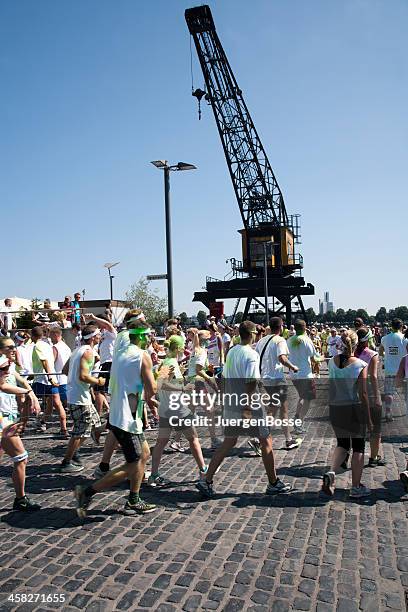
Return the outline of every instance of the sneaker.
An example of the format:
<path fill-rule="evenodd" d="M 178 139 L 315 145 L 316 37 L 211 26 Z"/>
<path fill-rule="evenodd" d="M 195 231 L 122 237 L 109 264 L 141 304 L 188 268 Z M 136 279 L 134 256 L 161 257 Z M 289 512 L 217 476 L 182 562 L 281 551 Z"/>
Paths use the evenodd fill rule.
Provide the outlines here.
<path fill-rule="evenodd" d="M 37 423 L 37 427 L 38 431 L 45 433 L 47 430 L 47 426 L 45 422 L 38 421 Z"/>
<path fill-rule="evenodd" d="M 82 466 L 83 464 L 80 457 L 78 453 L 76 452 L 73 456 L 71 460 L 71 463 L 75 463 L 73 464 L 78 465 Z"/>
<path fill-rule="evenodd" d="M 293 433 L 296 437 L 304 435 L 306 432 L 305 428 L 302 426 L 295 426 L 293 430 Z"/>
<path fill-rule="evenodd" d="M 322 491 L 326 494 L 330 496 L 334 495 L 335 485 L 334 483 L 335 479 L 335 473 L 332 471 L 327 471 L 323 476 Z"/>
<path fill-rule="evenodd" d="M 369 458 L 368 467 L 373 467 L 384 466 L 388 463 L 380 456 L 375 457 L 377 458 Z"/>
<path fill-rule="evenodd" d="M 100 466 L 98 465 L 95 469 L 93 473 L 94 478 L 96 479 L 100 479 L 104 477 L 109 471 L 110 470 L 105 471 L 101 470 Z"/>
<path fill-rule="evenodd" d="M 210 450 L 214 451 L 222 444 L 222 440 L 221 439 L 216 437 L 217 438 L 211 438 L 211 441 Z"/>
<path fill-rule="evenodd" d="M 302 438 L 297 438 L 295 439 L 293 438 L 289 440 L 286 440 L 286 450 L 290 450 L 299 447 L 303 440 Z"/>
<path fill-rule="evenodd" d="M 77 485 L 74 490 L 74 496 L 77 502 L 77 506 L 76 510 L 79 517 L 83 519 L 86 515 L 87 509 L 92 498 L 85 494 L 86 487 L 82 485 Z"/>
<path fill-rule="evenodd" d="M 148 483 L 148 480 L 151 475 L 151 472 L 147 470 L 144 472 L 143 483 Z"/>
<path fill-rule="evenodd" d="M 41 509 L 40 505 L 31 501 L 27 496 L 25 496 L 19 499 L 15 498 L 13 505 L 13 510 L 17 510 L 25 512 L 36 511 Z"/>
<path fill-rule="evenodd" d="M 169 444 L 169 448 L 176 452 L 184 453 L 185 451 L 185 449 L 180 442 L 179 442 L 174 441 Z"/>
<path fill-rule="evenodd" d="M 201 479 L 205 479 L 206 475 L 208 471 L 208 465 L 203 466 L 205 467 L 199 469 L 199 478 Z"/>
<path fill-rule="evenodd" d="M 59 436 L 63 439 L 69 439 L 70 436 L 67 430 L 60 430 L 59 432 Z"/>
<path fill-rule="evenodd" d="M 405 489 L 405 492 L 408 492 L 408 470 L 405 471 L 400 473 L 400 479 Z"/>
<path fill-rule="evenodd" d="M 271 495 L 290 492 L 292 490 L 292 486 L 290 483 L 283 481 L 278 478 L 274 484 L 269 483 L 266 489 L 265 494 L 267 495 Z"/>
<path fill-rule="evenodd" d="M 73 461 L 62 464 L 60 464 L 59 471 L 61 473 L 74 473 L 82 471 L 84 467 L 85 466 L 72 462 Z"/>
<path fill-rule="evenodd" d="M 159 487 L 167 485 L 170 481 L 161 476 L 162 475 L 156 474 L 158 475 L 150 475 L 148 478 L 148 485 L 152 487 Z"/>
<path fill-rule="evenodd" d="M 371 494 L 371 490 L 363 485 L 359 484 L 361 485 L 357 487 L 352 487 L 350 491 L 350 495 L 348 495 L 352 498 L 360 498 L 368 496 Z"/>
<path fill-rule="evenodd" d="M 394 421 L 393 416 L 391 412 L 388 412 L 385 417 L 385 421 L 388 423 L 390 423 Z"/>
<path fill-rule="evenodd" d="M 249 439 L 248 442 L 249 447 L 254 451 L 257 456 L 262 456 L 262 452 L 260 443 L 258 439 L 254 438 L 255 439 Z"/>
<path fill-rule="evenodd" d="M 348 463 L 350 455 L 348 452 L 345 459 L 343 462 L 340 467 L 345 470 L 349 469 L 348 468 Z"/>
<path fill-rule="evenodd" d="M 196 487 L 202 495 L 204 497 L 209 499 L 214 497 L 215 493 L 212 483 L 208 483 L 206 479 L 203 479 L 196 483 Z"/>
<path fill-rule="evenodd" d="M 128 501 L 126 501 L 123 512 L 127 516 L 133 516 L 139 514 L 145 514 L 150 513 L 156 510 L 157 506 L 153 504 L 150 504 L 140 499 L 134 504 L 132 504 Z"/>

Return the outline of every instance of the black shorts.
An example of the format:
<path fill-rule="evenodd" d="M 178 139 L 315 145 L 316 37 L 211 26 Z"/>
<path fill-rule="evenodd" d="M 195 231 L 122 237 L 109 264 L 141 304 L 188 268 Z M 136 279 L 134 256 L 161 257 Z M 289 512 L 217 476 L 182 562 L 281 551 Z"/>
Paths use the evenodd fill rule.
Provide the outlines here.
<path fill-rule="evenodd" d="M 140 459 L 142 452 L 142 447 L 145 440 L 144 434 L 134 434 L 120 429 L 110 424 L 109 425 L 109 429 L 110 429 L 121 446 L 125 459 L 127 463 L 135 463 Z"/>
<path fill-rule="evenodd" d="M 96 385 L 94 388 L 95 392 L 106 393 L 108 393 L 110 377 L 110 373 L 112 364 L 112 362 L 105 362 L 105 363 L 101 365 L 101 370 L 100 374 L 98 373 L 94 373 L 102 377 L 106 380 L 104 385 Z"/>
<path fill-rule="evenodd" d="M 291 379 L 299 395 L 299 399 L 308 400 L 310 401 L 316 399 L 316 384 L 315 379 L 311 378 L 305 378 L 301 379 Z"/>
<path fill-rule="evenodd" d="M 269 379 L 263 381 L 263 383 L 265 390 L 269 395 L 271 399 L 278 399 L 276 398 L 272 398 L 273 395 L 279 396 L 280 405 L 288 399 L 288 386 L 284 380 L 275 380 Z M 275 408 L 279 407 L 276 403 L 271 401 L 269 408 Z"/>
<path fill-rule="evenodd" d="M 334 430 L 335 434 L 338 439 L 355 438 L 365 439 L 366 431 L 366 417 L 364 407 L 360 404 L 349 404 L 347 405 L 330 405 L 329 407 L 330 421 Z"/>

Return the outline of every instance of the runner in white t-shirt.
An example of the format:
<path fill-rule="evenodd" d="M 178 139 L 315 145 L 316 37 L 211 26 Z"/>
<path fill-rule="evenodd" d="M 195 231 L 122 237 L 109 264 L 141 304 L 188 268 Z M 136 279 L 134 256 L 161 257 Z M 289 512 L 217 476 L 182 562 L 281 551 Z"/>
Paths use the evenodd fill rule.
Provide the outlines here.
<path fill-rule="evenodd" d="M 400 319 L 393 319 L 391 323 L 391 332 L 382 337 L 379 351 L 379 355 L 383 357 L 385 378 L 384 386 L 385 417 L 387 422 L 393 421 L 392 410 L 392 405 L 395 392 L 395 377 L 398 371 L 402 357 L 406 354 L 406 349 L 408 341 L 401 332 L 402 322 Z"/>
<path fill-rule="evenodd" d="M 299 319 L 294 324 L 296 334 L 288 339 L 289 355 L 292 363 L 297 366 L 297 370 L 290 373 L 290 377 L 295 387 L 299 397 L 295 415 L 295 419 L 300 419 L 303 421 L 310 407 L 311 401 L 316 398 L 316 388 L 311 360 L 320 361 L 325 360 L 317 351 L 312 341 L 308 336 L 306 330 L 306 321 Z M 303 426 L 295 430 L 299 433 L 304 433 Z"/>
<path fill-rule="evenodd" d="M 98 349 L 100 360 L 100 369 L 101 375 L 105 380 L 105 385 L 95 387 L 95 403 L 97 411 L 101 415 L 105 408 L 106 413 L 109 409 L 109 406 L 107 398 L 114 348 L 117 336 L 117 332 L 115 328 L 109 320 L 107 315 L 100 315 L 97 317 L 91 313 L 85 315 L 85 319 L 96 324 L 101 330 L 101 337 Z"/>
<path fill-rule="evenodd" d="M 261 362 L 260 367 L 262 380 L 265 387 L 271 398 L 275 394 L 279 394 L 280 402 L 280 406 L 272 407 L 271 411 L 275 417 L 278 407 L 281 419 L 288 419 L 288 391 L 285 376 L 284 368 L 286 367 L 293 372 L 297 372 L 297 364 L 295 364 L 288 358 L 289 352 L 287 342 L 281 335 L 283 332 L 283 320 L 279 317 L 273 317 L 270 322 L 271 335 L 266 336 L 257 343 L 256 350 L 260 357 Z M 300 438 L 294 439 L 291 435 L 289 426 L 284 426 L 283 429 L 285 437 L 286 450 L 290 450 L 299 446 L 301 442 Z"/>
<path fill-rule="evenodd" d="M 219 467 L 226 456 L 236 444 L 240 435 L 252 435 L 260 439 L 263 462 L 269 482 L 265 494 L 287 493 L 292 489 L 291 485 L 280 480 L 276 474 L 271 435 L 269 429 L 265 424 L 265 410 L 263 406 L 256 409 L 252 407 L 251 403 L 258 388 L 260 378 L 259 363 L 260 359 L 258 353 L 252 349 L 251 345 L 256 334 L 256 326 L 250 321 L 245 321 L 240 324 L 241 344 L 235 346 L 229 351 L 223 373 L 225 381 L 224 418 L 227 422 L 224 429 L 224 441 L 214 454 L 212 458 L 205 478 L 196 485 L 203 497 L 210 498 L 214 496 L 213 483 L 213 478 Z M 256 418 L 259 426 L 244 428 L 244 420 Z M 233 398 L 239 397 L 237 401 Z"/>

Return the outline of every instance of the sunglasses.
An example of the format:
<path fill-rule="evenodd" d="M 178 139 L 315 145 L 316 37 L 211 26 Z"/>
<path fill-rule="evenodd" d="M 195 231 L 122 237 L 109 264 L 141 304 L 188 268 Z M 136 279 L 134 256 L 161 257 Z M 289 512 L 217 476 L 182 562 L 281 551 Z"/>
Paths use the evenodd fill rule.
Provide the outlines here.
<path fill-rule="evenodd" d="M 16 348 L 16 347 L 15 343 L 14 345 L 8 345 L 3 347 L 3 350 L 12 350 Z"/>

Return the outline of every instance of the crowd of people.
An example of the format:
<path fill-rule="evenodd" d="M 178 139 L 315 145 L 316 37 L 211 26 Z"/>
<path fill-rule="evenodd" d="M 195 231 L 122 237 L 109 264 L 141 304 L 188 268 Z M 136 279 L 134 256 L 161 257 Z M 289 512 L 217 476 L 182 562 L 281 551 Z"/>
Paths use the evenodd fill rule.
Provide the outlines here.
<path fill-rule="evenodd" d="M 269 416 L 275 417 L 285 439 L 284 447 L 289 452 L 301 445 L 306 433 L 305 424 L 312 403 L 316 398 L 316 379 L 323 374 L 329 379 L 328 415 L 337 440 L 330 468 L 322 477 L 322 492 L 333 496 L 336 474 L 347 468 L 351 457 L 351 498 L 360 498 L 371 494 L 362 482 L 366 438 L 370 446 L 369 467 L 384 466 L 385 462 L 380 450 L 382 421 L 393 421 L 393 402 L 398 385 L 402 386 L 408 374 L 407 329 L 399 319 L 392 320 L 391 329 L 372 329 L 358 318 L 352 327 L 307 326 L 301 318 L 287 329 L 280 317 L 272 317 L 268 328 L 246 321 L 231 326 L 225 321 L 209 317 L 203 327 L 184 329 L 177 317 L 166 322 L 164 343 L 159 340 L 140 309 L 128 310 L 119 329 L 114 326 L 108 309 L 102 314 L 83 314 L 78 293 L 73 302 L 67 295 L 61 310 L 65 317 L 54 317 L 54 323 L 36 320 L 33 329 L 14 329 L 9 317 L 0 338 L 0 454 L 7 454 L 13 462 L 14 509 L 22 511 L 36 510 L 40 507 L 25 494 L 25 472 L 28 455 L 23 443 L 23 434 L 29 419 L 35 416 L 38 429 L 45 434 L 54 413 L 59 419 L 59 439 L 67 442 L 64 457 L 58 468 L 61 473 L 78 473 L 86 468 L 79 449 L 87 441 L 100 445 L 104 433 L 104 448 L 92 482 L 74 487 L 78 514 L 83 517 L 94 496 L 126 479 L 129 483 L 129 494 L 123 512 L 128 515 L 150 513 L 157 507 L 142 499 L 140 492 L 142 482 L 153 489 L 169 484 L 159 471 L 165 447 L 180 453 L 186 453 L 185 438 L 198 469 L 197 488 L 203 497 L 214 497 L 214 478 L 223 461 L 241 436 L 245 436 L 249 446 L 262 460 L 267 479 L 266 495 L 289 493 L 293 486 L 277 476 Z M 212 454 L 209 464 L 205 462 L 202 446 L 207 428 Z M 157 428 L 157 437 L 151 454 L 144 432 Z M 63 339 L 68 323 L 76 337 L 72 350 Z M 112 458 L 116 449 L 123 453 L 124 463 L 112 468 Z M 408 470 L 399 476 L 408 491 Z M 384 386 L 380 380 L 380 363 L 384 369 Z M 199 437 L 196 423 L 202 426 Z M 72 428 L 68 433 L 67 416 Z M 151 469 L 146 470 L 151 455 Z"/>

